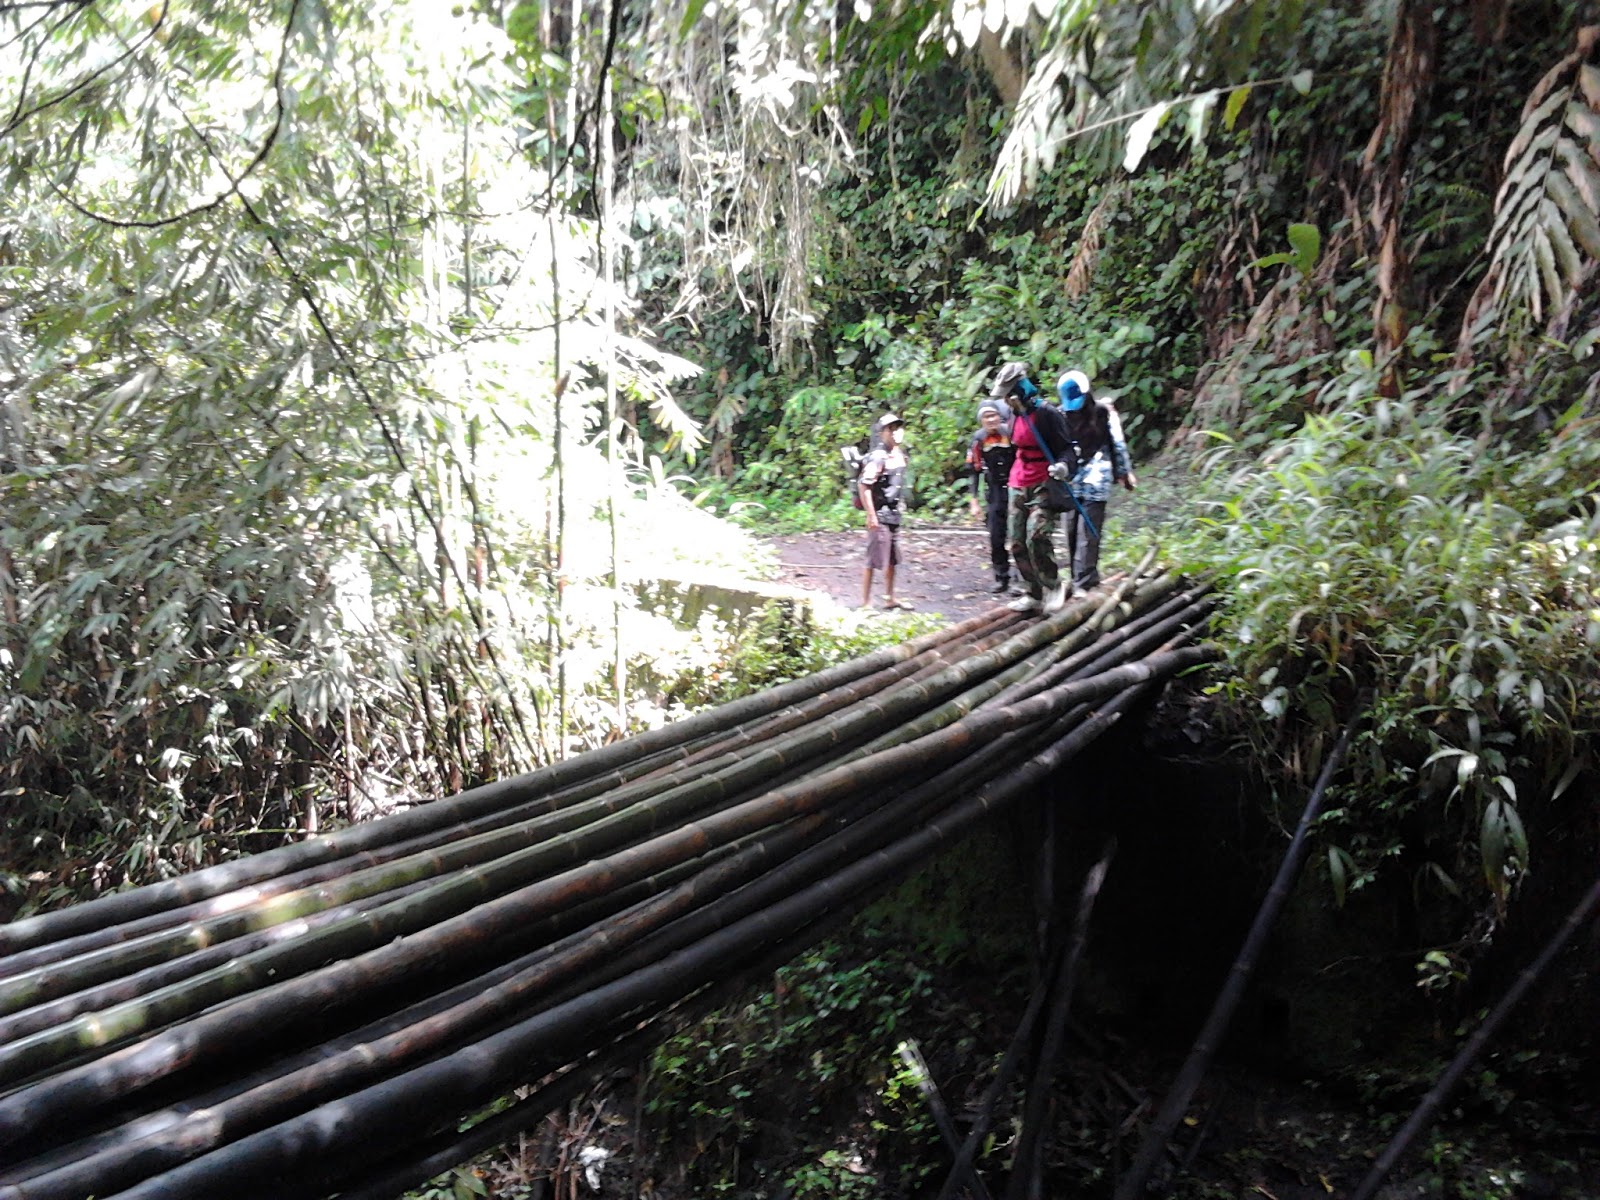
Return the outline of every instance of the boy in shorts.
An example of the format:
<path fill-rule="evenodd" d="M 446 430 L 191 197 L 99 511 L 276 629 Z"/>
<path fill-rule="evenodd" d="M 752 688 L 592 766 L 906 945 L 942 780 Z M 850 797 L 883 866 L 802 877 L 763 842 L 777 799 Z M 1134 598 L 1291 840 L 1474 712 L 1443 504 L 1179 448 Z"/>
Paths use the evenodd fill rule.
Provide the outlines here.
<path fill-rule="evenodd" d="M 898 533 L 901 520 L 900 501 L 905 477 L 907 460 L 901 446 L 904 422 L 892 412 L 879 417 L 873 428 L 873 447 L 862 468 L 858 482 L 861 504 L 867 520 L 867 558 L 864 570 L 861 607 L 869 607 L 874 570 L 882 570 L 884 579 L 884 610 L 910 610 L 914 605 L 895 598 L 895 574 L 899 560 Z"/>

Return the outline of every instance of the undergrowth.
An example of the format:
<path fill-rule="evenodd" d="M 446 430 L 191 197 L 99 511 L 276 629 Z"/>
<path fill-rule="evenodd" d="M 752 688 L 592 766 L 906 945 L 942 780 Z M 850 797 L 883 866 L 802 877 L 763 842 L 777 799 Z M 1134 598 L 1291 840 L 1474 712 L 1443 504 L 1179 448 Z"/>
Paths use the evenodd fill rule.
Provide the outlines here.
<path fill-rule="evenodd" d="M 1218 694 L 1230 703 L 1257 764 L 1292 787 L 1308 786 L 1341 727 L 1365 707 L 1361 736 L 1321 823 L 1327 876 L 1339 903 L 1405 853 L 1429 889 L 1486 898 L 1493 921 L 1532 866 L 1528 825 L 1561 825 L 1572 782 L 1588 762 L 1600 715 L 1600 607 L 1593 578 L 1600 526 L 1587 499 L 1598 453 L 1579 404 L 1541 434 L 1513 428 L 1486 435 L 1470 394 L 1448 404 L 1422 391 L 1389 401 L 1352 387 L 1348 376 L 1326 385 L 1322 395 L 1350 395 L 1313 413 L 1260 456 L 1239 454 L 1236 439 L 1221 437 L 1203 467 L 1198 519 L 1168 531 L 1170 549 L 1184 570 L 1216 574 L 1224 604 L 1216 631 L 1227 658 Z"/>

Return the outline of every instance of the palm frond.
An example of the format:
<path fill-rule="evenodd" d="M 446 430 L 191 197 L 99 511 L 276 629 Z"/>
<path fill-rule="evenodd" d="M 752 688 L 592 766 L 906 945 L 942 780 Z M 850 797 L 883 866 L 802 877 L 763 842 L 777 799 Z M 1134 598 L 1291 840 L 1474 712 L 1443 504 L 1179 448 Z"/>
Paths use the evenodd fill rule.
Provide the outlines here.
<path fill-rule="evenodd" d="M 1526 310 L 1537 324 L 1561 310 L 1577 284 L 1588 262 L 1600 259 L 1600 66 L 1593 61 L 1600 42 L 1600 25 L 1580 29 L 1576 49 L 1538 82 L 1524 107 L 1522 124 L 1506 153 L 1504 181 L 1496 198 L 1496 217 L 1491 233 L 1491 267 L 1494 310 L 1501 323 L 1517 310 Z"/>
<path fill-rule="evenodd" d="M 1073 255 L 1066 277 L 1064 289 L 1069 298 L 1078 298 L 1087 292 L 1098 260 L 1103 228 L 1111 206 L 1121 189 L 1117 187 L 1109 187 L 1103 194 L 1086 221 Z"/>

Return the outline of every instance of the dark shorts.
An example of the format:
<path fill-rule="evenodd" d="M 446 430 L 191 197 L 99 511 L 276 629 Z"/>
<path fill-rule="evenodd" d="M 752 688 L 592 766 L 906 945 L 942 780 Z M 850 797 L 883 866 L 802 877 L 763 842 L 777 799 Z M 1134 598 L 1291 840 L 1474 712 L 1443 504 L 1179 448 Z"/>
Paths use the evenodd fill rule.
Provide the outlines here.
<path fill-rule="evenodd" d="M 875 528 L 868 528 L 867 553 L 867 567 L 875 569 L 883 569 L 899 563 L 898 542 L 898 526 L 881 524 Z"/>

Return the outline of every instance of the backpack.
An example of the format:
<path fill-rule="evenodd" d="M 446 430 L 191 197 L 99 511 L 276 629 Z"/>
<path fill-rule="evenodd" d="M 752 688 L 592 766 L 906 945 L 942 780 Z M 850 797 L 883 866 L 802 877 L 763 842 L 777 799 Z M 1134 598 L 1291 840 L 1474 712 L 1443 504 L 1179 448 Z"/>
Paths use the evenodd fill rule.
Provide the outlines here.
<path fill-rule="evenodd" d="M 839 451 L 844 464 L 846 478 L 849 488 L 853 507 L 859 510 L 864 509 L 859 488 L 860 475 L 867 459 L 856 444 L 840 446 Z"/>

